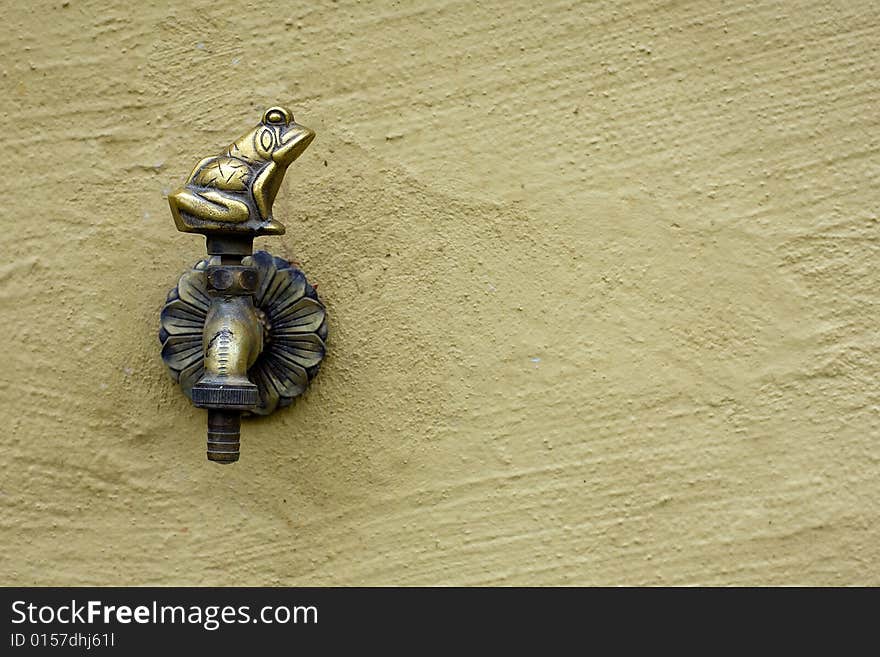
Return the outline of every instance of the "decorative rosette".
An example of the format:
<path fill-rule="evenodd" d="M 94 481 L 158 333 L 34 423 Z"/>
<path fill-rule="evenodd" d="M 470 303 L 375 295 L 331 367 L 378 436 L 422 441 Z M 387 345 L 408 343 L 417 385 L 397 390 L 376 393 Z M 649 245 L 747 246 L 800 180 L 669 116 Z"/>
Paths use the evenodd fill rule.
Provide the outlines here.
<path fill-rule="evenodd" d="M 302 393 L 317 373 L 326 350 L 327 326 L 325 308 L 300 269 L 287 261 L 262 250 L 243 259 L 243 264 L 256 266 L 259 274 L 259 285 L 254 295 L 254 305 L 264 316 L 264 349 L 248 373 L 250 380 L 259 388 L 260 404 L 254 412 L 264 415 L 287 406 Z M 211 300 L 208 291 L 205 270 L 212 261 L 204 259 L 182 275 L 176 287 L 171 290 L 161 313 L 161 328 L 159 334 L 163 360 L 188 397 L 192 397 L 191 388 L 204 375 L 203 328 Z"/>

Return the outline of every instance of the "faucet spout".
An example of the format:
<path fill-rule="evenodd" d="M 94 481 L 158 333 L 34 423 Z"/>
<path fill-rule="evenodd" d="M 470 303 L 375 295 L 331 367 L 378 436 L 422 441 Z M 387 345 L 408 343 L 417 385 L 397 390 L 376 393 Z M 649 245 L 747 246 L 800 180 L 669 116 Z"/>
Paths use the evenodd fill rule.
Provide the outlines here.
<path fill-rule="evenodd" d="M 258 387 L 249 380 L 247 373 L 263 349 L 263 326 L 253 303 L 253 291 L 257 288 L 258 276 L 255 268 L 240 264 L 240 259 L 234 257 L 231 263 L 223 263 L 207 267 L 208 290 L 212 297 L 203 329 L 204 375 L 192 388 L 192 399 L 196 406 L 209 409 L 207 456 L 209 460 L 224 463 L 237 462 L 239 455 L 240 413 L 257 408 L 260 401 Z"/>

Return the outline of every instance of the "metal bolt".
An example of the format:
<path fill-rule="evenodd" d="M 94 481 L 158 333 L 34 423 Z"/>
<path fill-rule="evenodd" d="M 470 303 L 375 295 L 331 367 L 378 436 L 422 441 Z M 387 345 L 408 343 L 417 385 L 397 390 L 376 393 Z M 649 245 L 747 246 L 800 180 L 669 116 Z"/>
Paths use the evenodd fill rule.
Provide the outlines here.
<path fill-rule="evenodd" d="M 222 291 L 231 287 L 233 283 L 233 275 L 229 270 L 222 268 L 218 268 L 211 271 L 209 275 L 209 283 L 214 289 Z"/>
<path fill-rule="evenodd" d="M 258 282 L 258 275 L 255 269 L 244 269 L 239 274 L 239 284 L 241 288 L 247 291 L 253 291 L 256 289 Z"/>

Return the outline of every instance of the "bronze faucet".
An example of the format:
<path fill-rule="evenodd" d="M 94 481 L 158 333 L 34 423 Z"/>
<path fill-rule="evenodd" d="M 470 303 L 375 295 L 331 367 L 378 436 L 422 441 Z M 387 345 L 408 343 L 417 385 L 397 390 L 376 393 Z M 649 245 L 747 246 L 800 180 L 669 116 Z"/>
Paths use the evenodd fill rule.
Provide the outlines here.
<path fill-rule="evenodd" d="M 282 106 L 268 109 L 256 127 L 232 143 L 222 154 L 200 160 L 184 185 L 168 196 L 172 214 L 179 231 L 205 234 L 208 257 L 183 274 L 169 294 L 161 314 L 160 338 L 163 358 L 173 376 L 196 406 L 208 409 L 207 459 L 225 464 L 239 460 L 241 414 L 267 414 L 290 403 L 301 394 L 317 372 L 325 351 L 327 332 L 325 308 L 299 268 L 264 251 L 251 252 L 256 236 L 285 234 L 285 227 L 272 217 L 272 205 L 288 166 L 306 149 L 316 135 L 311 129 L 296 123 L 291 112 Z"/>

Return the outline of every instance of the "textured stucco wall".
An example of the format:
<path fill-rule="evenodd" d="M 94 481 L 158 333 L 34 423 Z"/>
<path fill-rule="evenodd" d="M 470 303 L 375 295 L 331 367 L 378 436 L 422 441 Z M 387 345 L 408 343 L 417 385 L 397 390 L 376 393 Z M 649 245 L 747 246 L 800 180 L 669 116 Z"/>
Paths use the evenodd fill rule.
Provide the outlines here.
<path fill-rule="evenodd" d="M 3 339 L 0 579 L 14 584 L 880 584 L 878 260 L 880 149 L 880 10 L 876 2 L 401 2 L 396 4 L 188 2 L 7 2 L 2 2 L 0 124 L 8 176 L 1 205 L 0 323 Z M 290 410 L 243 426 L 243 461 L 218 467 L 204 458 L 205 413 L 192 407 L 165 373 L 156 339 L 159 308 L 178 274 L 203 253 L 203 239 L 175 232 L 163 194 L 275 103 L 288 104 L 319 138 L 289 172 L 275 207 L 289 234 L 257 243 L 301 263 L 330 307 L 331 352 L 311 391 Z"/>

